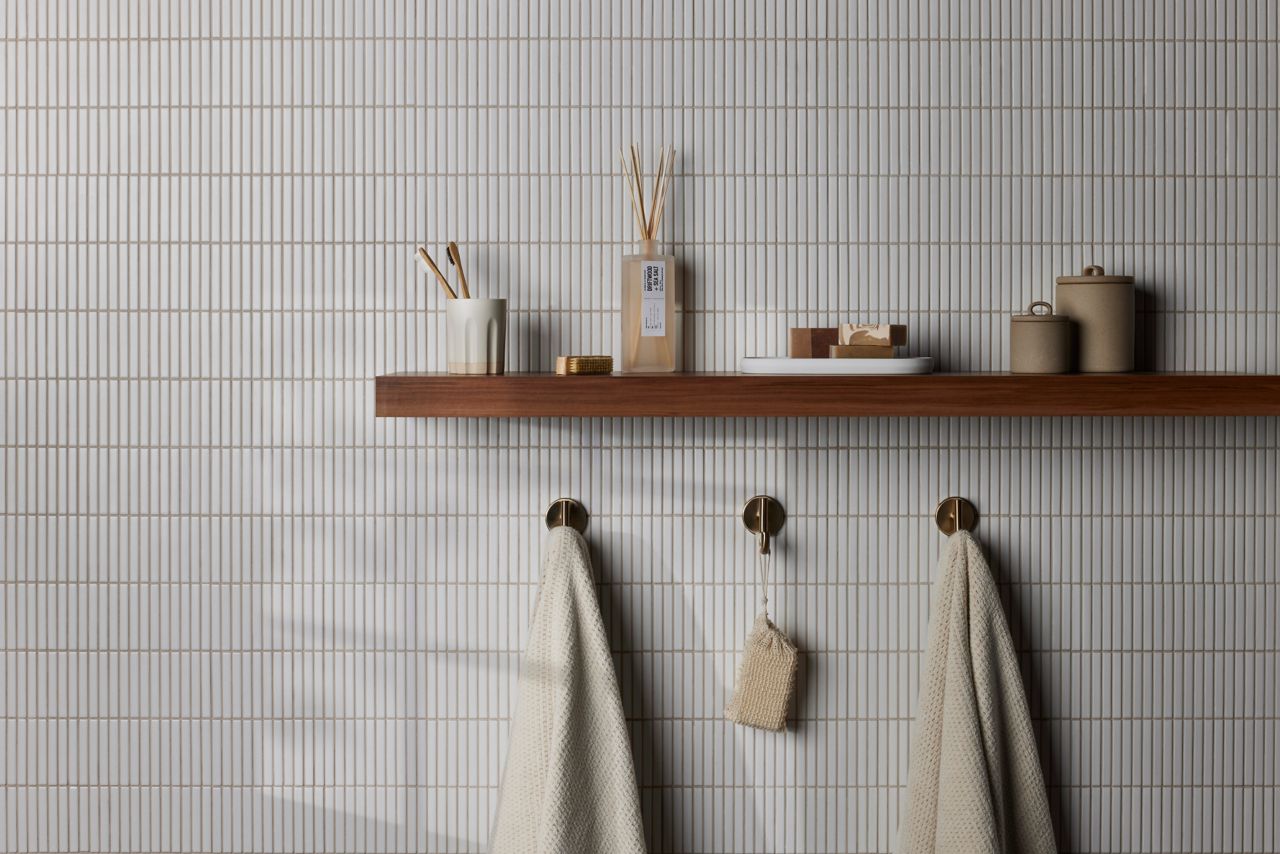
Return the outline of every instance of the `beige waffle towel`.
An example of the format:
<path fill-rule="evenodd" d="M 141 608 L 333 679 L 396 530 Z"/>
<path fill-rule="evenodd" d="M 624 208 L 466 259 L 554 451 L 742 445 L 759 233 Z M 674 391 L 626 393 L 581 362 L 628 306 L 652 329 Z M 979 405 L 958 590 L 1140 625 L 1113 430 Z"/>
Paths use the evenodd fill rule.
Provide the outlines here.
<path fill-rule="evenodd" d="M 737 675 L 734 694 L 726 710 L 726 717 L 735 723 L 773 731 L 783 731 L 794 683 L 797 664 L 797 648 L 769 619 L 765 612 L 757 617 L 752 631 L 749 635 Z"/>
<path fill-rule="evenodd" d="M 949 539 L 933 595 L 928 647 L 912 741 L 906 809 L 900 826 L 899 854 L 1043 854 L 1057 851 L 1026 700 L 1008 627 L 987 563 L 973 538 L 961 530 Z"/>
<path fill-rule="evenodd" d="M 612 661 L 596 597 L 586 543 L 576 531 L 566 525 L 552 530 L 547 544 L 530 640 L 521 670 L 519 695 L 490 848 L 492 854 L 643 854 L 645 847 L 633 762 Z"/>

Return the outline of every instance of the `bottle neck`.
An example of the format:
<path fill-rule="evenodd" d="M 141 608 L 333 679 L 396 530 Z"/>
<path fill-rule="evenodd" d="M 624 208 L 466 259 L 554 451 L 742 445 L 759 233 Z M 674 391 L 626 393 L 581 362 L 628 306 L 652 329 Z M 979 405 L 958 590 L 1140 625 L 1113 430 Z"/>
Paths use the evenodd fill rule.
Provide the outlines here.
<path fill-rule="evenodd" d="M 638 242 L 639 254 L 652 255 L 659 254 L 658 242 L 655 240 L 643 239 Z"/>

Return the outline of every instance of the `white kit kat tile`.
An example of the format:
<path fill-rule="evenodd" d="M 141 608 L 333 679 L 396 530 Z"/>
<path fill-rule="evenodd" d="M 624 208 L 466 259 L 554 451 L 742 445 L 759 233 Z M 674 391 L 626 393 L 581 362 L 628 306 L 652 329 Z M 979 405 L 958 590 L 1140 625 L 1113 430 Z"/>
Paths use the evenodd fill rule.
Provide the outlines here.
<path fill-rule="evenodd" d="M 677 175 L 662 238 L 682 264 L 686 367 L 732 371 L 742 356 L 785 351 L 787 327 L 856 318 L 909 323 L 912 352 L 936 355 L 943 370 L 1004 370 L 1009 313 L 1053 294 L 1053 278 L 1093 263 L 1137 277 L 1142 369 L 1280 372 L 1280 9 L 1267 2 L 713 2 L 205 4 L 15 0 L 0 7 L 0 851 L 484 852 L 536 589 L 544 507 L 560 494 L 582 499 L 653 852 L 889 852 L 894 850 L 934 567 L 942 547 L 931 511 L 948 494 L 972 498 L 1017 645 L 1063 852 L 1280 851 L 1280 490 L 1280 423 L 1274 418 L 374 420 L 373 375 L 442 368 L 443 310 L 411 247 L 459 241 L 477 287 L 511 301 L 510 371 L 549 370 L 557 353 L 616 350 L 618 261 L 632 241 L 617 145 L 677 146 Z M 774 494 L 787 509 L 770 602 L 804 654 L 793 724 L 784 736 L 737 729 L 722 718 L 756 600 L 754 547 L 737 514 L 755 493 Z"/>

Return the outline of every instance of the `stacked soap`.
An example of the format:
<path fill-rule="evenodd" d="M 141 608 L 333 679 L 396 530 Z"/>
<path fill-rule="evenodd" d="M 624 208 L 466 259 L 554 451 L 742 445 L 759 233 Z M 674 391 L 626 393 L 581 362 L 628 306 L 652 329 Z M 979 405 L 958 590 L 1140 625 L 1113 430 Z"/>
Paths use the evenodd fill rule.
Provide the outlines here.
<path fill-rule="evenodd" d="M 893 358 L 895 354 L 895 347 L 905 345 L 907 341 L 907 326 L 897 324 L 856 324 L 846 323 L 839 326 L 839 343 L 830 348 L 829 354 L 830 358 Z"/>
<path fill-rule="evenodd" d="M 907 344 L 907 326 L 898 324 L 864 324 L 846 323 L 834 328 L 790 328 L 790 358 L 894 358 L 895 348 Z"/>

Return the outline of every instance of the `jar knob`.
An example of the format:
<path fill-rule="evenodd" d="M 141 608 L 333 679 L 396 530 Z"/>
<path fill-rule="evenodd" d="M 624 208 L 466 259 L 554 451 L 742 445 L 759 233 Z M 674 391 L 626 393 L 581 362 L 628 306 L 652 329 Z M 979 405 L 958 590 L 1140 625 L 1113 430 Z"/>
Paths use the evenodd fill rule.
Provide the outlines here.
<path fill-rule="evenodd" d="M 1029 305 L 1027 313 L 1031 315 L 1044 316 L 1049 316 L 1053 314 L 1052 305 L 1046 301 L 1035 301 Z M 1039 307 L 1046 309 L 1043 313 L 1039 313 L 1035 310 Z"/>
<path fill-rule="evenodd" d="M 1087 276 L 1102 276 L 1106 274 L 1102 266 L 1095 265 L 1089 265 L 1084 268 L 1082 275 Z"/>

